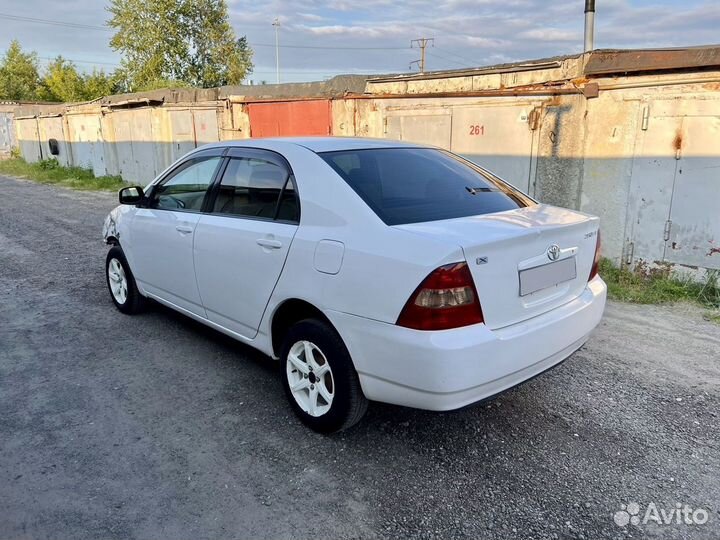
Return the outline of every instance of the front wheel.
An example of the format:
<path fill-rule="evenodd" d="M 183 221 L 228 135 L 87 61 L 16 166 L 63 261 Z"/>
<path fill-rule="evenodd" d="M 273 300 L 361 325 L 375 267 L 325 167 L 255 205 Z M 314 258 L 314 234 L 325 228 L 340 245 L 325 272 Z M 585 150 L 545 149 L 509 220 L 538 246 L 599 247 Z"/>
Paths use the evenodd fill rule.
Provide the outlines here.
<path fill-rule="evenodd" d="M 115 246 L 110 249 L 106 259 L 106 278 L 111 297 L 116 307 L 122 312 L 128 314 L 134 314 L 140 312 L 144 307 L 145 303 L 145 299 L 139 292 L 133 275 L 122 250 L 119 246 Z"/>
<path fill-rule="evenodd" d="M 282 378 L 286 394 L 295 412 L 302 421 L 313 430 L 323 433 L 330 433 L 346 429 L 357 423 L 365 413 L 367 408 L 367 400 L 363 393 L 349 353 L 337 332 L 322 320 L 308 319 L 296 324 L 290 329 L 284 343 L 281 358 L 283 363 Z"/>

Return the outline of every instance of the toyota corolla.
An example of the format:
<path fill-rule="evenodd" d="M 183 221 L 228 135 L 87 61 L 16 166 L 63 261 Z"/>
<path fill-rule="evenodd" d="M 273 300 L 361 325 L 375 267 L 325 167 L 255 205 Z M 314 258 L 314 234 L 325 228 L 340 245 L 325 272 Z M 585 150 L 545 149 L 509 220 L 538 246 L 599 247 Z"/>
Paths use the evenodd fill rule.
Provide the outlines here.
<path fill-rule="evenodd" d="M 481 167 L 445 150 L 386 140 L 329 137 L 234 141 L 204 146 L 179 159 L 146 188 L 131 186 L 120 190 L 120 204 L 106 219 L 103 235 L 110 248 L 106 261 L 107 282 L 113 302 L 122 313 L 138 313 L 151 298 L 280 360 L 282 379 L 289 402 L 301 421 L 317 431 L 333 433 L 359 421 L 371 400 L 436 411 L 456 409 L 483 400 L 521 383 L 560 363 L 583 345 L 603 314 L 607 287 L 597 273 L 600 243 L 597 217 L 539 203 Z"/>

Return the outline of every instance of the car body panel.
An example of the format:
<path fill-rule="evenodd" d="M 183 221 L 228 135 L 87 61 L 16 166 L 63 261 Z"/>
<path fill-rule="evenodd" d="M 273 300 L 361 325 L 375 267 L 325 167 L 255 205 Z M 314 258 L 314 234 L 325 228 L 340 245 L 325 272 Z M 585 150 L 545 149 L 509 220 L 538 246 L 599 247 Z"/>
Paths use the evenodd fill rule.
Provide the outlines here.
<path fill-rule="evenodd" d="M 205 214 L 201 217 L 195 232 L 193 255 L 195 272 L 200 295 L 209 320 L 251 339 L 256 335 L 267 303 L 281 273 L 294 236 L 298 226 L 291 224 Z M 266 240 L 269 247 L 258 244 Z"/>
<path fill-rule="evenodd" d="M 193 247 L 195 231 L 201 214 L 197 213 L 137 208 L 130 227 L 132 261 L 131 265 L 136 281 L 143 291 L 166 299 L 174 304 L 205 318 L 206 314 L 200 296 L 193 263 Z"/>
<path fill-rule="evenodd" d="M 491 330 L 484 323 L 448 330 L 429 332 L 414 330 L 337 312 L 329 312 L 329 318 L 337 328 L 343 329 L 343 338 L 354 360 L 365 395 L 369 399 L 400 405 L 439 411 L 459 408 L 495 395 L 556 365 L 581 347 L 594 327 L 599 323 L 605 306 L 606 286 L 600 278 L 595 278 L 578 297 L 560 307 L 520 323 L 498 330 Z"/>

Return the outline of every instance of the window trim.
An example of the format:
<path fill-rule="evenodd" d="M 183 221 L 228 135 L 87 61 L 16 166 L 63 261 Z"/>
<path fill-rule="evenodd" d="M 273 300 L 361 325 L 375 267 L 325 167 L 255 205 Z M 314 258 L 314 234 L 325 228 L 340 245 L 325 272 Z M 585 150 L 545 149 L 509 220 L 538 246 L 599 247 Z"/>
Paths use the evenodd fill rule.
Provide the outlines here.
<path fill-rule="evenodd" d="M 301 217 L 301 209 L 300 198 L 297 183 L 292 169 L 286 158 L 275 151 L 249 147 L 230 147 L 225 154 L 225 160 L 208 191 L 208 196 L 206 200 L 207 205 L 203 207 L 206 214 L 217 216 L 231 218 L 299 225 Z M 276 201 L 274 214 L 272 218 L 217 212 L 213 210 L 222 180 L 232 159 L 254 159 L 263 160 L 283 168 L 287 174 L 286 179 Z M 279 204 L 289 181 L 293 184 L 298 214 L 297 220 L 278 219 Z"/>
<path fill-rule="evenodd" d="M 212 187 L 213 187 L 219 173 L 224 170 L 227 160 L 224 156 L 228 149 L 217 148 L 213 149 L 203 150 L 191 154 L 184 160 L 176 165 L 159 179 L 151 184 L 142 207 L 153 210 L 189 213 L 204 213 Z M 163 208 L 159 208 L 150 204 L 158 187 L 162 186 L 180 173 L 196 163 L 213 158 L 220 158 L 219 164 L 216 167 L 206 189 L 201 206 L 199 210 L 178 208 L 174 209 Z"/>

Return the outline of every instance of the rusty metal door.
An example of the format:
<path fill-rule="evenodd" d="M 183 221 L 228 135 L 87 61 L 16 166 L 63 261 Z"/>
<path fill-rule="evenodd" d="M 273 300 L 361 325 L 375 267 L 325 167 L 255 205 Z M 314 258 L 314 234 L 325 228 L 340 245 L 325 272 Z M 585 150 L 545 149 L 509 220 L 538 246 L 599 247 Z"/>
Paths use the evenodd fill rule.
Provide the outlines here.
<path fill-rule="evenodd" d="M 650 262 L 663 261 L 665 246 L 665 229 L 668 218 L 677 163 L 675 156 L 675 141 L 682 122 L 682 118 L 670 116 L 654 116 L 643 121 L 643 125 L 648 129 L 640 129 L 633 160 L 632 172 L 628 197 L 628 214 L 626 235 L 629 241 L 625 250 L 625 259 L 628 264 L 638 260 Z"/>
<path fill-rule="evenodd" d="M 331 111 L 330 100 L 308 100 L 306 101 L 276 102 L 270 103 L 252 103 L 248 105 L 248 112 L 250 120 L 251 137 L 322 135 L 329 135 L 331 131 Z"/>
<path fill-rule="evenodd" d="M 629 195 L 625 255 L 625 262 L 631 264 L 641 260 L 648 262 L 665 262 L 707 268 L 720 268 L 720 213 L 717 208 L 720 197 L 720 115 L 707 114 L 707 103 L 698 104 L 677 100 L 645 105 L 634 157 Z"/>
<path fill-rule="evenodd" d="M 676 142 L 677 147 L 677 162 L 669 218 L 666 230 L 665 261 L 699 267 L 720 269 L 720 116 L 688 116 L 683 119 L 682 124 L 681 136 Z"/>
<path fill-rule="evenodd" d="M 533 168 L 533 132 L 529 120 L 533 104 L 518 104 L 457 107 L 453 109 L 451 150 L 456 153 L 486 168 L 525 193 L 529 193 L 531 172 Z"/>

